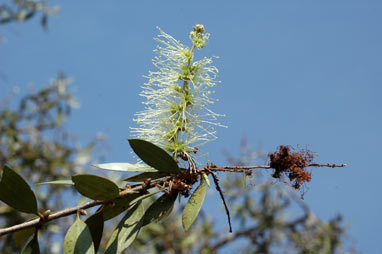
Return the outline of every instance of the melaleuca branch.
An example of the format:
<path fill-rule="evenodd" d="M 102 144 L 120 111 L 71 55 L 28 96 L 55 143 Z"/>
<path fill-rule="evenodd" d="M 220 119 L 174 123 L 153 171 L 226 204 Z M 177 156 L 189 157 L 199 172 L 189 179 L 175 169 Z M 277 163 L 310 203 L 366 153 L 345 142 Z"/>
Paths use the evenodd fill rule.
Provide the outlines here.
<path fill-rule="evenodd" d="M 101 205 L 108 205 L 119 199 L 127 197 L 129 194 L 134 192 L 143 194 L 149 189 L 162 184 L 172 177 L 170 176 L 159 179 L 151 181 L 147 184 L 145 183 L 133 186 L 127 189 L 120 192 L 120 196 L 116 198 L 107 200 L 99 201 L 101 200 L 96 200 L 90 201 L 82 205 L 79 205 L 74 207 L 51 213 L 45 216 L 41 214 L 41 217 L 16 225 L 6 228 L 0 229 L 0 236 L 15 232 L 29 228 L 36 227 L 40 228 L 46 223 L 50 221 L 75 214 L 80 211 L 84 210 Z"/>
<path fill-rule="evenodd" d="M 124 198 L 131 193 L 140 193 L 144 194 L 148 189 L 162 186 L 168 186 L 170 181 L 174 179 L 180 179 L 179 175 L 175 175 L 173 176 L 168 176 L 141 184 L 134 185 L 120 192 L 120 196 L 116 198 L 102 201 L 98 200 L 90 201 L 84 204 L 62 210 L 61 211 L 53 212 L 46 216 L 41 215 L 41 218 L 37 218 L 20 224 L 5 228 L 0 229 L 0 236 L 26 229 L 34 227 L 41 227 L 47 222 L 75 214 L 79 211 L 102 205 L 108 205 L 113 203 L 113 201 Z M 212 176 L 218 192 L 223 202 L 225 210 L 227 214 L 229 226 L 229 231 L 232 232 L 231 220 L 228 206 L 224 198 L 223 192 L 219 185 L 219 180 L 214 172 L 231 172 L 251 174 L 251 170 L 258 169 L 275 169 L 268 165 L 235 166 L 225 166 L 219 167 L 213 164 L 207 164 L 203 169 L 197 170 L 197 174 L 201 175 L 207 170 Z M 322 164 L 312 163 L 307 165 L 310 167 L 345 167 L 347 164 Z"/>

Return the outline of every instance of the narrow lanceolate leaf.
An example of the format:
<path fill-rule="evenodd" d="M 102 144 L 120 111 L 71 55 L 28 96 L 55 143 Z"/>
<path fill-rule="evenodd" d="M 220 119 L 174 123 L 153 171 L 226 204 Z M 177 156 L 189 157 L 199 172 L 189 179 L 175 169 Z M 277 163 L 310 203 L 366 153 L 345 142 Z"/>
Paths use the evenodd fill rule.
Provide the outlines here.
<path fill-rule="evenodd" d="M 170 173 L 174 173 L 181 172 L 176 162 L 166 151 L 159 147 L 147 141 L 139 139 L 129 139 L 130 145 L 134 151 L 139 157 L 143 161 L 148 165 L 158 170 L 158 171 Z"/>
<path fill-rule="evenodd" d="M 185 230 L 187 231 L 191 226 L 197 217 L 201 208 L 203 204 L 206 193 L 207 187 L 205 181 L 201 181 L 200 185 L 197 188 L 191 196 L 188 201 L 184 209 L 182 217 L 182 223 Z"/>
<path fill-rule="evenodd" d="M 123 179 L 123 181 L 132 182 L 142 182 L 148 179 L 153 180 L 163 177 L 167 176 L 168 174 L 169 173 L 157 172 L 146 172 L 148 173 L 143 173 L 136 175 Z"/>
<path fill-rule="evenodd" d="M 144 164 L 136 163 L 135 164 L 131 163 L 107 163 L 103 164 L 93 164 L 93 166 L 102 169 L 115 171 L 132 172 L 158 172 L 158 170 Z"/>
<path fill-rule="evenodd" d="M 119 196 L 119 188 L 117 184 L 110 180 L 96 175 L 86 174 L 80 174 L 72 176 L 75 187 L 82 195 L 95 200 L 103 200 L 115 198 Z"/>
<path fill-rule="evenodd" d="M 143 226 L 144 226 L 153 222 L 157 222 L 166 217 L 167 217 L 172 210 L 177 197 L 178 192 L 176 192 L 169 194 L 165 193 L 155 201 L 151 204 L 151 205 L 146 211 L 143 220 Z"/>
<path fill-rule="evenodd" d="M 63 254 L 95 254 L 94 243 L 93 245 L 92 236 L 90 230 L 86 223 L 84 222 L 77 216 L 75 223 L 70 227 L 65 236 L 63 247 Z"/>
<path fill-rule="evenodd" d="M 142 226 L 142 217 L 144 213 L 144 209 L 142 204 L 143 203 L 139 202 L 130 209 L 123 218 L 115 230 L 114 230 L 106 248 L 106 254 L 120 254 L 129 247 L 136 238 Z"/>
<path fill-rule="evenodd" d="M 40 254 L 40 250 L 38 242 L 37 231 L 36 231 L 33 237 L 26 245 L 21 252 L 21 254 Z"/>
<path fill-rule="evenodd" d="M 55 185 L 74 185 L 74 182 L 71 180 L 55 180 L 57 181 L 52 181 L 39 183 L 35 184 L 35 186 L 46 185 L 50 184 Z"/>
<path fill-rule="evenodd" d="M 17 173 L 8 166 L 4 166 L 1 180 L 0 185 L 0 200 L 7 204 L 11 207 L 19 211 L 27 213 L 33 213 L 37 214 L 38 209 L 37 208 L 37 201 L 34 193 L 31 189 L 27 182 Z"/>
<path fill-rule="evenodd" d="M 96 213 L 87 218 L 85 222 L 90 230 L 94 245 L 95 253 L 97 252 L 100 244 L 103 232 L 104 226 L 104 221 L 102 213 L 96 212 Z"/>

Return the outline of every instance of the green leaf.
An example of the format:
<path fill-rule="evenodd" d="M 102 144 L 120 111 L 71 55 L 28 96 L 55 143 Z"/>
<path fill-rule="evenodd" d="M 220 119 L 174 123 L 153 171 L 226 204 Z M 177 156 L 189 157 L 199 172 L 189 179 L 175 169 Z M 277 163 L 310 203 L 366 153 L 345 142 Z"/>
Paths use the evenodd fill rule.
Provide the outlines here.
<path fill-rule="evenodd" d="M 103 218 L 104 222 L 115 217 L 127 210 L 127 209 L 131 207 L 132 203 L 132 201 L 141 196 L 143 195 L 141 194 L 130 194 L 122 198 L 114 200 L 112 205 L 106 205 L 102 210 Z"/>
<path fill-rule="evenodd" d="M 209 188 L 210 186 L 210 181 L 208 177 L 208 175 L 207 175 L 203 173 L 202 172 L 202 176 Z"/>
<path fill-rule="evenodd" d="M 34 234 L 35 230 L 35 228 L 29 228 L 15 232 L 15 246 L 16 248 L 20 247 L 25 243 L 26 243 L 29 238 Z"/>
<path fill-rule="evenodd" d="M 63 247 L 63 254 L 95 254 L 94 243 L 93 245 L 92 236 L 90 230 L 86 223 L 81 220 L 77 214 L 75 223 L 69 228 L 65 236 Z"/>
<path fill-rule="evenodd" d="M 178 192 L 176 192 L 169 194 L 165 193 L 154 202 L 150 206 L 145 213 L 143 220 L 143 226 L 144 226 L 153 222 L 157 222 L 166 217 L 167 217 L 172 210 L 177 197 Z"/>
<path fill-rule="evenodd" d="M 25 180 L 17 173 L 8 166 L 4 166 L 2 178 L 0 184 L 0 200 L 7 204 L 11 207 L 19 211 L 27 213 L 33 213 L 37 214 L 38 211 L 37 206 L 37 201 L 33 191 Z"/>
<path fill-rule="evenodd" d="M 144 213 L 144 209 L 142 203 L 143 202 L 139 202 L 128 211 L 112 234 L 112 235 L 107 245 L 105 254 L 118 254 L 123 253 L 123 251 L 129 247 L 136 238 L 142 226 L 142 217 Z"/>
<path fill-rule="evenodd" d="M 107 163 L 103 164 L 93 164 L 93 166 L 101 169 L 117 171 L 130 172 L 158 172 L 158 170 L 144 164 L 136 163 L 135 164 L 131 163 Z"/>
<path fill-rule="evenodd" d="M 55 185 L 74 185 L 74 182 L 71 180 L 55 180 L 57 181 L 52 181 L 39 183 L 35 184 L 35 186 L 46 185 L 50 184 Z"/>
<path fill-rule="evenodd" d="M 160 190 L 146 194 L 131 194 L 126 197 L 121 198 L 114 201 L 114 205 L 112 206 L 107 206 L 103 208 L 102 213 L 103 213 L 104 221 L 106 221 L 113 218 L 117 216 L 138 202 L 142 200 L 150 197 L 164 190 L 162 189 Z"/>
<path fill-rule="evenodd" d="M 183 228 L 187 231 L 191 226 L 194 222 L 198 215 L 203 204 L 205 198 L 207 187 L 205 181 L 201 181 L 200 185 L 197 188 L 193 193 L 189 199 L 185 207 L 183 212 L 182 219 Z"/>
<path fill-rule="evenodd" d="M 164 188 L 157 191 L 143 195 L 142 195 L 135 199 L 131 201 L 130 205 L 131 203 L 131 205 L 136 203 L 144 199 L 148 198 L 157 194 L 158 193 L 163 191 L 164 189 Z"/>
<path fill-rule="evenodd" d="M 100 176 L 88 174 L 80 174 L 72 176 L 75 187 L 82 195 L 95 200 L 105 200 L 115 198 L 119 196 L 119 188 L 117 184 L 110 180 Z"/>
<path fill-rule="evenodd" d="M 148 179 L 150 179 L 152 180 L 167 176 L 168 174 L 169 173 L 157 172 L 146 172 L 148 173 L 143 173 L 136 175 L 123 179 L 123 181 L 132 182 L 142 182 Z"/>
<path fill-rule="evenodd" d="M 26 245 L 21 252 L 21 254 L 40 254 L 40 250 L 38 242 L 38 238 L 37 235 L 38 235 L 37 231 L 36 231 L 33 237 Z"/>
<path fill-rule="evenodd" d="M 98 251 L 102 236 L 104 227 L 104 221 L 102 213 L 97 212 L 95 213 L 86 219 L 85 223 L 86 223 L 90 231 L 93 241 L 94 245 L 95 253 Z"/>
<path fill-rule="evenodd" d="M 129 139 L 130 145 L 134 151 L 139 157 L 143 161 L 148 165 L 162 172 L 172 173 L 176 173 L 181 172 L 176 162 L 166 151 L 159 147 L 147 141 L 139 139 Z"/>

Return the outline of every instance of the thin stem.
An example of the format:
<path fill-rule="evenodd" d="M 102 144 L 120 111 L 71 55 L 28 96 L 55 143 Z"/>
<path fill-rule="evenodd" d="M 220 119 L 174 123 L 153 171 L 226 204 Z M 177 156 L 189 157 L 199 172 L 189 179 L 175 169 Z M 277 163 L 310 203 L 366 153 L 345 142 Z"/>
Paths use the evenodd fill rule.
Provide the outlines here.
<path fill-rule="evenodd" d="M 191 65 L 192 59 L 193 61 L 195 47 L 196 47 L 194 43 L 191 50 L 191 56 L 188 61 L 188 69 Z"/>
<path fill-rule="evenodd" d="M 219 179 L 217 177 L 214 173 L 210 171 L 211 174 L 213 178 L 216 188 L 216 189 L 220 195 L 221 199 L 222 199 L 223 203 L 227 216 L 229 227 L 229 232 L 232 233 L 232 229 L 230 213 L 228 207 L 228 206 L 225 200 L 223 192 L 220 187 L 219 183 Z"/>
<path fill-rule="evenodd" d="M 187 62 L 187 68 L 189 73 L 191 73 L 191 64 L 193 60 L 195 47 L 196 47 L 194 43 L 191 50 L 191 54 Z M 189 85 L 188 80 L 183 80 L 183 84 L 182 89 L 184 92 L 184 93 L 188 93 L 190 89 Z M 173 142 L 176 142 L 180 139 L 179 138 L 180 133 L 185 131 L 185 129 L 183 128 L 178 128 L 175 136 Z M 181 113 L 179 111 L 178 116 L 178 121 L 179 119 L 182 123 L 184 120 Z M 184 109 L 182 110 L 186 110 L 189 105 L 186 103 L 184 105 Z M 175 160 L 177 156 L 177 155 L 175 152 L 173 155 Z M 181 101 L 180 103 L 182 103 L 182 98 Z M 191 164 L 190 165 L 191 167 Z"/>
<path fill-rule="evenodd" d="M 210 166 L 204 168 L 213 171 L 233 172 L 240 173 L 245 172 L 252 169 L 256 169 L 260 168 L 265 169 L 269 169 L 273 168 L 267 165 L 256 165 L 252 166 L 226 166 L 222 167 Z M 346 164 L 323 164 L 311 163 L 313 164 L 309 164 L 308 167 L 328 167 L 332 168 L 339 167 L 344 167 L 348 165 Z"/>
<path fill-rule="evenodd" d="M 346 164 L 321 164 L 313 163 L 308 165 L 310 166 L 308 167 L 329 167 L 333 168 L 340 167 L 345 167 L 348 165 Z"/>
<path fill-rule="evenodd" d="M 253 166 L 232 166 L 216 167 L 212 167 L 210 166 L 204 168 L 211 170 L 212 171 L 234 172 L 239 173 L 247 171 L 251 169 L 263 168 L 264 169 L 271 169 L 271 167 L 266 165 L 257 165 Z"/>

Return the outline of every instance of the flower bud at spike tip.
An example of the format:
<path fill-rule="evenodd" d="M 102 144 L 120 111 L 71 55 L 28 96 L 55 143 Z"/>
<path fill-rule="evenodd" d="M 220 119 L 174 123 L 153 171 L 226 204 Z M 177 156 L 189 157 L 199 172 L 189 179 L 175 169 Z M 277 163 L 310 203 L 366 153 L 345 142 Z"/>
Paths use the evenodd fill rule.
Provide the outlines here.
<path fill-rule="evenodd" d="M 205 31 L 204 26 L 202 24 L 198 24 L 194 27 L 194 31 L 198 33 L 204 33 Z"/>
<path fill-rule="evenodd" d="M 203 25 L 201 24 L 197 24 L 197 25 L 193 27 L 193 31 L 191 32 L 190 33 L 190 38 L 193 43 L 194 47 L 196 47 L 200 49 L 204 47 L 210 35 L 211 34 L 203 34 L 205 31 L 205 29 Z"/>

